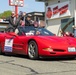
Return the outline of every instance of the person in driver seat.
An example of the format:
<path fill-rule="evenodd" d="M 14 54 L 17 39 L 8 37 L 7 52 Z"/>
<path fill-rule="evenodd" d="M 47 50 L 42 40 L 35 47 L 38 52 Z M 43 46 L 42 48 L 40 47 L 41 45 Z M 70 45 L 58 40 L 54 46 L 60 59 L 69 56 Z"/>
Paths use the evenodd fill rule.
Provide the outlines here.
<path fill-rule="evenodd" d="M 33 25 L 33 20 L 30 18 L 33 16 L 28 14 L 25 20 L 25 26 L 28 26 Z"/>

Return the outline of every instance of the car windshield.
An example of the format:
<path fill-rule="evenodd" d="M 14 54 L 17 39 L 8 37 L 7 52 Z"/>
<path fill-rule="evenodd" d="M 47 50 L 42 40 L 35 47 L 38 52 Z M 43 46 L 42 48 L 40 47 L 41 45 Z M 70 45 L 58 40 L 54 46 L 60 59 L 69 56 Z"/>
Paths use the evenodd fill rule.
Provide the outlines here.
<path fill-rule="evenodd" d="M 41 28 L 41 27 L 36 28 L 32 26 L 26 26 L 24 27 L 18 27 L 19 33 L 21 33 L 22 35 L 22 33 L 26 34 L 31 33 L 34 35 L 38 35 L 49 36 L 54 36 L 54 34 L 46 29 L 45 28 Z"/>

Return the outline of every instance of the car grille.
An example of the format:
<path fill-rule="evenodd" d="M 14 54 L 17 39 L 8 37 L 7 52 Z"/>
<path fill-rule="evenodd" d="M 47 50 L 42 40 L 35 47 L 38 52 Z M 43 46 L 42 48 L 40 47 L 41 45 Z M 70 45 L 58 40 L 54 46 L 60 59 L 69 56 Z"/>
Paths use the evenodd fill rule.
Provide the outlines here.
<path fill-rule="evenodd" d="M 55 49 L 52 51 L 59 52 L 65 52 L 65 50 L 59 49 Z"/>

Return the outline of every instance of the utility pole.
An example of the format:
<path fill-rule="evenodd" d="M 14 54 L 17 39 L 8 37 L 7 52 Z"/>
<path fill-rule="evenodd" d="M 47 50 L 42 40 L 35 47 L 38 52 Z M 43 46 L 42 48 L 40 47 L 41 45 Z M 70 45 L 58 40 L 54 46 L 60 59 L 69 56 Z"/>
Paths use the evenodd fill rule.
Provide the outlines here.
<path fill-rule="evenodd" d="M 18 6 L 15 6 L 15 12 L 17 18 L 18 10 Z"/>

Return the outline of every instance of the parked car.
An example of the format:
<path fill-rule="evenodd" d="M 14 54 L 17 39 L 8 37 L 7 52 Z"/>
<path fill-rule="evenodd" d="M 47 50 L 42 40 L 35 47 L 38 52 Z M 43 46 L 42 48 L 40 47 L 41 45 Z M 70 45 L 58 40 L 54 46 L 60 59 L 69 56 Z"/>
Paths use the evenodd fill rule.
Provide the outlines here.
<path fill-rule="evenodd" d="M 36 59 L 40 57 L 41 56 L 56 57 L 60 57 L 64 56 L 62 57 L 66 56 L 66 57 L 70 56 L 72 57 L 73 55 L 75 59 L 76 53 L 76 39 L 72 37 L 61 37 L 57 36 L 51 32 L 44 28 L 39 28 L 41 27 L 36 28 L 33 26 L 26 26 L 24 27 L 18 27 L 18 33 L 16 34 L 12 32 L 0 33 L 0 54 L 3 53 L 8 53 L 17 54 L 28 55 L 30 59 Z"/>

